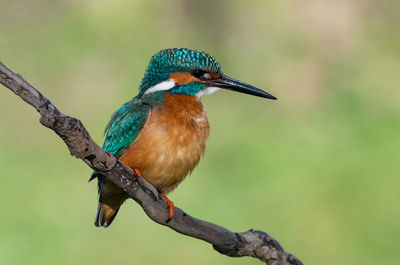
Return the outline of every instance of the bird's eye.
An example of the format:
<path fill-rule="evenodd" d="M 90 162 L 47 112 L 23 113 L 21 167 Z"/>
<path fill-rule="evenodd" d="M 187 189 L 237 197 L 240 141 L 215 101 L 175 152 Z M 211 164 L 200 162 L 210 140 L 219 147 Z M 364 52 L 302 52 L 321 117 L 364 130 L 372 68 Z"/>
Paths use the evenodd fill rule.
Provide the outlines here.
<path fill-rule="evenodd" d="M 208 76 L 210 75 L 207 72 L 199 69 L 197 69 L 192 71 L 192 75 L 196 77 L 197 78 L 206 77 L 204 78 L 208 78 L 210 77 L 205 76 L 208 74 Z"/>
<path fill-rule="evenodd" d="M 206 73 L 202 76 L 207 79 L 211 79 L 211 77 L 210 73 Z"/>

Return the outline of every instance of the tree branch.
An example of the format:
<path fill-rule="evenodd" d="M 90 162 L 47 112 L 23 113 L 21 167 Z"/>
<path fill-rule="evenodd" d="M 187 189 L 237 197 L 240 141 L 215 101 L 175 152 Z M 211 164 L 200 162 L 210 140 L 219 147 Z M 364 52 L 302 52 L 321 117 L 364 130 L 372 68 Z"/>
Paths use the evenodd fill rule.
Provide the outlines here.
<path fill-rule="evenodd" d="M 138 203 L 152 220 L 160 224 L 168 227 L 182 234 L 203 240 L 213 245 L 214 249 L 223 254 L 233 257 L 249 256 L 257 258 L 271 265 L 299 265 L 303 263 L 294 256 L 284 251 L 279 242 L 265 232 L 251 230 L 240 233 L 236 233 L 217 225 L 191 217 L 177 207 L 175 208 L 174 217 L 167 221 L 167 207 L 166 203 L 153 186 L 140 176 L 135 176 L 134 172 L 110 154 L 102 150 L 92 139 L 87 131 L 79 120 L 62 113 L 49 100 L 22 78 L 19 74 L 15 74 L 0 62 L 0 82 L 33 107 L 39 112 L 41 124 L 52 130 L 61 137 L 68 147 L 71 155 L 83 160 L 88 166 L 105 176 L 130 197 Z"/>

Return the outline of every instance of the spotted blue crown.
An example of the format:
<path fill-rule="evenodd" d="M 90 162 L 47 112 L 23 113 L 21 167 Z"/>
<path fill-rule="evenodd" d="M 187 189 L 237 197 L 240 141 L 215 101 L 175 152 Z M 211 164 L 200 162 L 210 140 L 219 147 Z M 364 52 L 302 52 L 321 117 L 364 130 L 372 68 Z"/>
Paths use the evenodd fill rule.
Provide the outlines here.
<path fill-rule="evenodd" d="M 195 70 L 202 70 L 210 73 L 222 75 L 222 69 L 220 65 L 213 57 L 206 53 L 184 48 L 175 48 L 171 49 L 163 49 L 152 57 L 140 85 L 140 94 L 142 94 L 149 88 L 169 78 L 171 73 L 182 72 L 189 72 Z"/>

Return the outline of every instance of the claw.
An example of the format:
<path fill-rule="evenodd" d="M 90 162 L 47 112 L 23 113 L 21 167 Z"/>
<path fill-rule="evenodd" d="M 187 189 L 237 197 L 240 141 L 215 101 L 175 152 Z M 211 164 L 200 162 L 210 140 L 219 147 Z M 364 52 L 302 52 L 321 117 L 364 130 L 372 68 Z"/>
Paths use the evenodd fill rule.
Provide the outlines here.
<path fill-rule="evenodd" d="M 166 202 L 168 206 L 168 220 L 172 219 L 174 215 L 174 203 L 165 196 L 163 196 L 163 197 Z"/>
<path fill-rule="evenodd" d="M 136 176 L 141 176 L 141 173 L 138 168 L 133 168 L 133 170 Z"/>

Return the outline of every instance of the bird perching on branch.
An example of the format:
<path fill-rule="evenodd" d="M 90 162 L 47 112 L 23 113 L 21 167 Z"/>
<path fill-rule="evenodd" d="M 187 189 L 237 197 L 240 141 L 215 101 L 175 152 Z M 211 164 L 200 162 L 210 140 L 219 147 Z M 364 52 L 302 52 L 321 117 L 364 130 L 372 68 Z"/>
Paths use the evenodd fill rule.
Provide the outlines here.
<path fill-rule="evenodd" d="M 113 115 L 106 128 L 106 134 L 103 149 L 117 157 L 122 162 L 144 178 L 156 188 L 166 201 L 168 206 L 168 218 L 172 218 L 174 213 L 174 204 L 165 196 L 177 187 L 180 182 L 191 172 L 198 163 L 205 150 L 205 142 L 209 133 L 209 125 L 206 113 L 200 99 L 203 94 L 211 94 L 220 89 L 225 89 L 270 99 L 277 98 L 260 89 L 232 78 L 223 74 L 220 64 L 212 57 L 205 53 L 182 48 L 162 50 L 152 57 L 141 83 L 138 95 L 120 107 Z M 98 178 L 99 203 L 94 225 L 108 227 L 115 217 L 121 205 L 128 197 L 125 193 L 100 174 L 95 172 L 90 179 Z"/>

